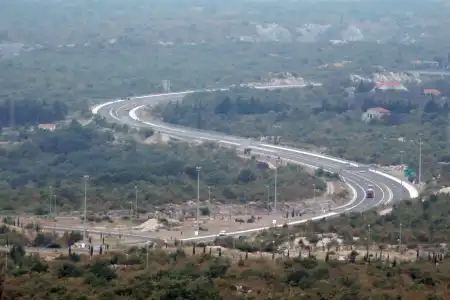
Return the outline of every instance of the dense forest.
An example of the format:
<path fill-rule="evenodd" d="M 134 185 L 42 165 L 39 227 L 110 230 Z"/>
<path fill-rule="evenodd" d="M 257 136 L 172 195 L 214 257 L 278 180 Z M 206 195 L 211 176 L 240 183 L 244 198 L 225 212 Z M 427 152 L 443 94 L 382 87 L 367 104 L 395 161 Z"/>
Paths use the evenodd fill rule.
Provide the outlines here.
<path fill-rule="evenodd" d="M 0 101 L 0 127 L 10 126 L 11 124 L 15 126 L 32 125 L 43 123 L 51 123 L 62 120 L 67 116 L 68 112 L 67 104 L 59 100 L 52 102 L 40 101 L 27 99 L 17 100 L 13 98 Z"/>
<path fill-rule="evenodd" d="M 238 157 L 235 152 L 222 149 L 214 145 L 192 146 L 181 143 L 172 143 L 168 145 L 142 145 L 131 139 L 117 138 L 110 132 L 103 132 L 93 126 L 83 127 L 74 121 L 68 127 L 52 132 L 43 130 L 22 133 L 23 142 L 0 149 L 1 196 L 3 209 L 35 209 L 47 201 L 50 185 L 58 197 L 58 205 L 64 208 L 74 208 L 79 207 L 83 189 L 83 175 L 89 175 L 89 190 L 90 204 L 99 208 L 122 207 L 134 193 L 134 185 L 139 188 L 143 208 L 160 203 L 188 200 L 196 197 L 197 166 L 201 166 L 201 192 L 204 196 L 209 185 L 212 189 L 212 196 L 219 201 L 256 201 L 268 198 L 266 185 L 273 181 L 273 173 L 266 164 L 257 162 L 250 157 L 246 159 Z M 279 176 L 280 189 L 286 199 L 300 199 L 312 196 L 310 187 L 315 183 L 319 190 L 325 190 L 325 185 L 323 181 L 307 174 L 300 166 L 280 167 Z"/>
<path fill-rule="evenodd" d="M 211 93 L 189 94 L 183 101 L 160 106 L 153 110 L 155 116 L 161 117 L 167 122 L 193 127 L 213 129 L 232 134 L 238 134 L 258 138 L 262 136 L 282 136 L 280 142 L 306 148 L 320 148 L 331 154 L 366 163 L 387 164 L 400 164 L 400 149 L 405 150 L 404 162 L 417 168 L 419 136 L 424 140 L 423 151 L 427 177 L 434 172 L 438 172 L 437 162 L 447 159 L 447 130 L 449 106 L 444 97 L 450 96 L 450 90 L 442 88 L 442 99 L 424 95 L 420 86 L 411 85 L 409 91 L 370 92 L 371 88 L 363 88 L 357 85 L 355 93 L 351 97 L 344 88 L 349 82 L 342 83 L 331 81 L 320 87 L 276 91 L 241 89 Z M 367 123 L 362 121 L 362 115 L 368 108 L 383 107 L 391 113 L 384 118 Z M 449 82 L 439 80 L 433 84 L 444 88 Z"/>

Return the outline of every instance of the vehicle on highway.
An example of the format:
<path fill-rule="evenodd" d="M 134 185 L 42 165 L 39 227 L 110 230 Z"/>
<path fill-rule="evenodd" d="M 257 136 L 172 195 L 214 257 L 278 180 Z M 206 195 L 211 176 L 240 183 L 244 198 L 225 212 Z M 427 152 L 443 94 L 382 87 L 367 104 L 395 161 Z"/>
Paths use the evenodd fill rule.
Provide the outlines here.
<path fill-rule="evenodd" d="M 219 236 L 226 236 L 226 234 L 227 234 L 225 230 L 221 230 L 218 235 Z"/>
<path fill-rule="evenodd" d="M 372 185 L 369 185 L 368 189 L 366 191 L 366 198 L 370 199 L 374 198 L 374 190 Z"/>

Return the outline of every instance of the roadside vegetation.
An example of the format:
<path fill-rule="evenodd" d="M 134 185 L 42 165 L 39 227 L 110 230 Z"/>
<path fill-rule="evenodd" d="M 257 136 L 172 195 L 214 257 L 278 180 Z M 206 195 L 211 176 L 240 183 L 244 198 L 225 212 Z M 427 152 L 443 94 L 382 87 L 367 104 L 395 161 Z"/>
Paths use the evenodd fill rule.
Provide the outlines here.
<path fill-rule="evenodd" d="M 374 259 L 369 262 L 360 260 L 353 260 L 353 253 L 347 261 L 327 260 L 318 260 L 313 256 L 306 258 L 251 259 L 242 254 L 238 261 L 215 250 L 211 254 L 199 247 L 195 252 L 192 248 L 168 252 L 163 249 L 151 250 L 132 248 L 126 253 L 107 252 L 99 256 L 78 255 L 74 253 L 63 255 L 54 255 L 53 259 L 45 261 L 39 254 L 27 255 L 21 246 L 12 246 L 10 252 L 0 255 L 1 266 L 4 271 L 1 275 L 0 292 L 3 299 L 144 299 L 226 300 L 231 299 L 293 299 L 331 300 L 346 299 L 425 299 L 449 299 L 448 278 L 450 263 L 447 259 L 443 260 L 439 259 L 439 265 L 426 259 L 413 262 L 403 262 L 393 259 L 386 261 Z M 9 261 L 6 267 L 4 261 Z"/>
<path fill-rule="evenodd" d="M 330 81 L 319 87 L 273 91 L 267 90 L 239 89 L 212 93 L 189 94 L 183 101 L 157 106 L 152 113 L 167 122 L 204 129 L 209 129 L 256 138 L 278 136 L 277 143 L 286 144 L 323 151 L 332 155 L 370 164 L 401 164 L 401 151 L 404 151 L 404 163 L 418 170 L 419 138 L 423 139 L 423 166 L 428 178 L 439 173 L 438 161 L 447 161 L 449 156 L 447 138 L 447 129 L 449 105 L 445 100 L 439 100 L 423 94 L 423 86 L 438 86 L 444 98 L 450 96 L 449 83 L 443 79 L 420 85 L 410 84 L 410 92 L 370 92 L 374 86 L 370 84 L 345 82 L 346 84 Z M 388 116 L 368 123 L 362 120 L 362 115 L 366 110 L 375 107 L 384 107 L 392 113 Z M 348 96 L 344 86 L 355 85 L 356 91 L 352 97 Z"/>
<path fill-rule="evenodd" d="M 333 233 L 336 238 L 328 242 L 332 244 L 332 250 L 337 244 L 336 239 L 342 240 L 342 245 L 366 248 L 370 244 L 371 249 L 383 249 L 401 246 L 403 250 L 413 250 L 426 248 L 445 249 L 450 241 L 450 219 L 448 215 L 450 208 L 450 195 L 444 194 L 442 195 L 432 195 L 427 197 L 422 201 L 414 201 L 408 200 L 395 204 L 391 213 L 381 216 L 374 210 L 362 213 L 352 213 L 335 218 L 314 222 L 308 222 L 304 224 L 268 230 L 261 233 L 256 236 L 234 241 L 234 245 L 237 249 L 257 251 L 265 249 L 270 252 L 283 252 L 286 247 L 287 241 L 291 240 L 291 246 L 295 248 L 301 248 L 303 238 L 311 243 L 313 254 L 315 249 L 322 249 L 323 243 L 318 243 L 321 236 Z M 232 249 L 233 240 L 228 238 L 224 240 L 219 239 L 215 242 Z M 325 244 L 323 248 L 330 249 Z M 293 243 L 294 239 L 298 244 Z"/>
<path fill-rule="evenodd" d="M 267 185 L 273 185 L 274 171 L 270 169 L 267 163 L 259 162 L 250 156 L 240 157 L 234 152 L 212 144 L 196 145 L 175 142 L 164 145 L 147 145 L 139 143 L 130 138 L 118 138 L 110 131 L 102 131 L 93 125 L 84 127 L 75 122 L 53 132 L 44 130 L 25 131 L 20 134 L 21 141 L 0 149 L 1 205 L 2 210 L 19 211 L 23 210 L 40 214 L 48 212 L 49 194 L 55 195 L 54 202 L 57 206 L 57 211 L 66 211 L 81 208 L 84 191 L 84 175 L 89 175 L 87 187 L 89 209 L 104 211 L 115 208 L 129 209 L 129 201 L 135 199 L 135 185 L 138 193 L 140 210 L 146 210 L 157 204 L 178 203 L 197 198 L 197 166 L 201 167 L 200 176 L 200 198 L 205 201 L 208 197 L 208 186 L 210 186 L 212 200 L 226 203 L 267 202 Z M 309 174 L 302 168 L 297 166 L 279 168 L 279 188 L 285 201 L 312 198 L 313 192 L 311 187 L 315 184 L 319 192 L 326 189 L 324 181 Z"/>

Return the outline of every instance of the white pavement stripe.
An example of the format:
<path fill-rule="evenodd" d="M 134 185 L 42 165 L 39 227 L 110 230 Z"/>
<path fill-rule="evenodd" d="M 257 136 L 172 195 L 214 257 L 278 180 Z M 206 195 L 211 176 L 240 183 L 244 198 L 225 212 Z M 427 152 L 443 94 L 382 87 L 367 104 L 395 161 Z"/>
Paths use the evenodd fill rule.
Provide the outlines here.
<path fill-rule="evenodd" d="M 225 144 L 237 146 L 243 145 L 249 142 L 249 148 L 265 152 L 276 153 L 281 157 L 283 156 L 282 151 L 299 154 L 309 157 L 310 162 L 319 163 L 317 160 L 323 160 L 325 165 L 325 161 L 331 161 L 359 168 L 359 164 L 345 160 L 297 149 L 287 147 L 277 146 L 261 143 L 257 143 L 258 146 L 252 145 L 253 141 L 249 139 L 239 138 L 228 136 L 224 139 L 225 135 L 217 133 L 205 131 L 197 131 L 200 136 L 193 139 L 200 139 L 218 141 Z M 365 189 L 358 182 L 351 178 L 345 176 L 341 176 L 352 191 L 353 196 L 350 202 L 340 207 L 345 209 L 339 213 L 334 212 L 306 219 L 287 223 L 290 225 L 300 224 L 312 220 L 316 220 L 333 216 L 350 211 L 360 206 L 362 211 L 373 206 L 365 197 Z M 191 129 L 172 126 L 168 124 L 142 121 L 137 117 L 136 112 L 146 105 L 142 105 L 129 110 L 129 117 L 135 121 L 166 132 L 173 135 L 179 134 L 191 137 L 195 134 L 195 130 Z M 414 186 L 390 175 L 373 169 L 369 169 L 370 172 L 380 175 L 402 185 L 408 192 L 411 198 L 418 198 L 418 191 Z M 207 92 L 220 90 L 224 91 L 229 89 L 218 89 L 195 90 L 173 93 L 147 95 L 130 98 L 130 100 L 160 97 L 180 96 L 191 93 L 200 92 Z M 385 198 L 384 189 L 375 181 L 366 177 L 347 170 L 352 176 L 366 180 L 379 188 L 382 194 L 381 200 L 377 204 L 383 202 Z M 102 108 L 125 100 L 121 99 L 103 103 L 92 108 L 92 113 L 97 115 Z M 231 235 L 237 235 L 260 231 L 270 228 L 270 226 L 257 228 L 227 233 Z M 199 236 L 183 239 L 185 241 L 207 239 L 216 237 L 218 235 Z M 388 192 L 388 198 L 385 203 L 392 201 L 394 195 L 392 190 L 384 183 L 380 183 L 385 187 Z M 121 120 L 118 111 L 125 106 L 121 106 L 116 112 L 109 111 L 110 116 L 116 120 Z M 319 167 L 304 163 L 298 160 L 283 158 L 283 159 L 316 168 Z M 363 192 L 364 198 L 358 201 L 358 193 L 354 185 Z M 277 86 L 257 87 L 255 88 L 289 88 L 285 86 L 275 87 Z M 130 236 L 143 237 L 139 235 L 119 233 L 113 233 Z M 285 224 L 279 224 L 278 228 Z M 106 233 L 102 231 L 95 231 L 97 232 Z M 148 236 L 143 238 L 151 239 Z M 290 86 L 293 87 L 302 87 L 300 86 Z M 230 142 L 232 140 L 237 142 Z M 314 161 L 312 157 L 316 158 Z"/>

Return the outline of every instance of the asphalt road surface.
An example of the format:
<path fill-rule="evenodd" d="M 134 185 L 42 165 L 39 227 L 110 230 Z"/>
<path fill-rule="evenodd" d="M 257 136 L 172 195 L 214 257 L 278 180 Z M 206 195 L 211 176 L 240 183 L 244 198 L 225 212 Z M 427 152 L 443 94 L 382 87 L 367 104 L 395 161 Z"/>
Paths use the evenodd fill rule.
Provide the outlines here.
<path fill-rule="evenodd" d="M 168 124 L 156 119 L 151 119 L 142 117 L 143 110 L 162 103 L 172 101 L 181 101 L 185 95 L 194 91 L 142 96 L 111 101 L 92 108 L 93 113 L 104 117 L 109 121 L 127 125 L 137 128 L 150 128 L 173 137 L 184 139 L 217 142 L 224 146 L 238 149 L 251 148 L 252 152 L 273 157 L 278 157 L 282 160 L 314 168 L 322 167 L 325 171 L 337 172 L 348 185 L 354 196 L 348 204 L 335 208 L 330 212 L 315 215 L 314 219 L 320 219 L 324 217 L 332 217 L 345 212 L 360 212 L 368 210 L 376 206 L 391 204 L 409 198 L 418 196 L 417 189 L 409 183 L 403 182 L 391 176 L 382 175 L 376 170 L 366 165 L 348 161 L 338 158 L 326 157 L 321 154 L 308 152 L 303 150 L 271 145 L 247 138 L 227 135 L 219 132 L 200 130 Z M 214 238 L 218 234 L 210 234 L 205 236 L 196 236 L 184 240 L 208 240 Z M 374 190 L 374 198 L 366 199 L 366 191 L 371 185 Z M 235 235 L 250 233 L 248 229 L 243 231 L 226 234 Z M 304 219 L 295 222 L 300 223 L 313 218 L 309 216 Z M 251 232 L 261 230 L 265 228 L 251 229 Z"/>

